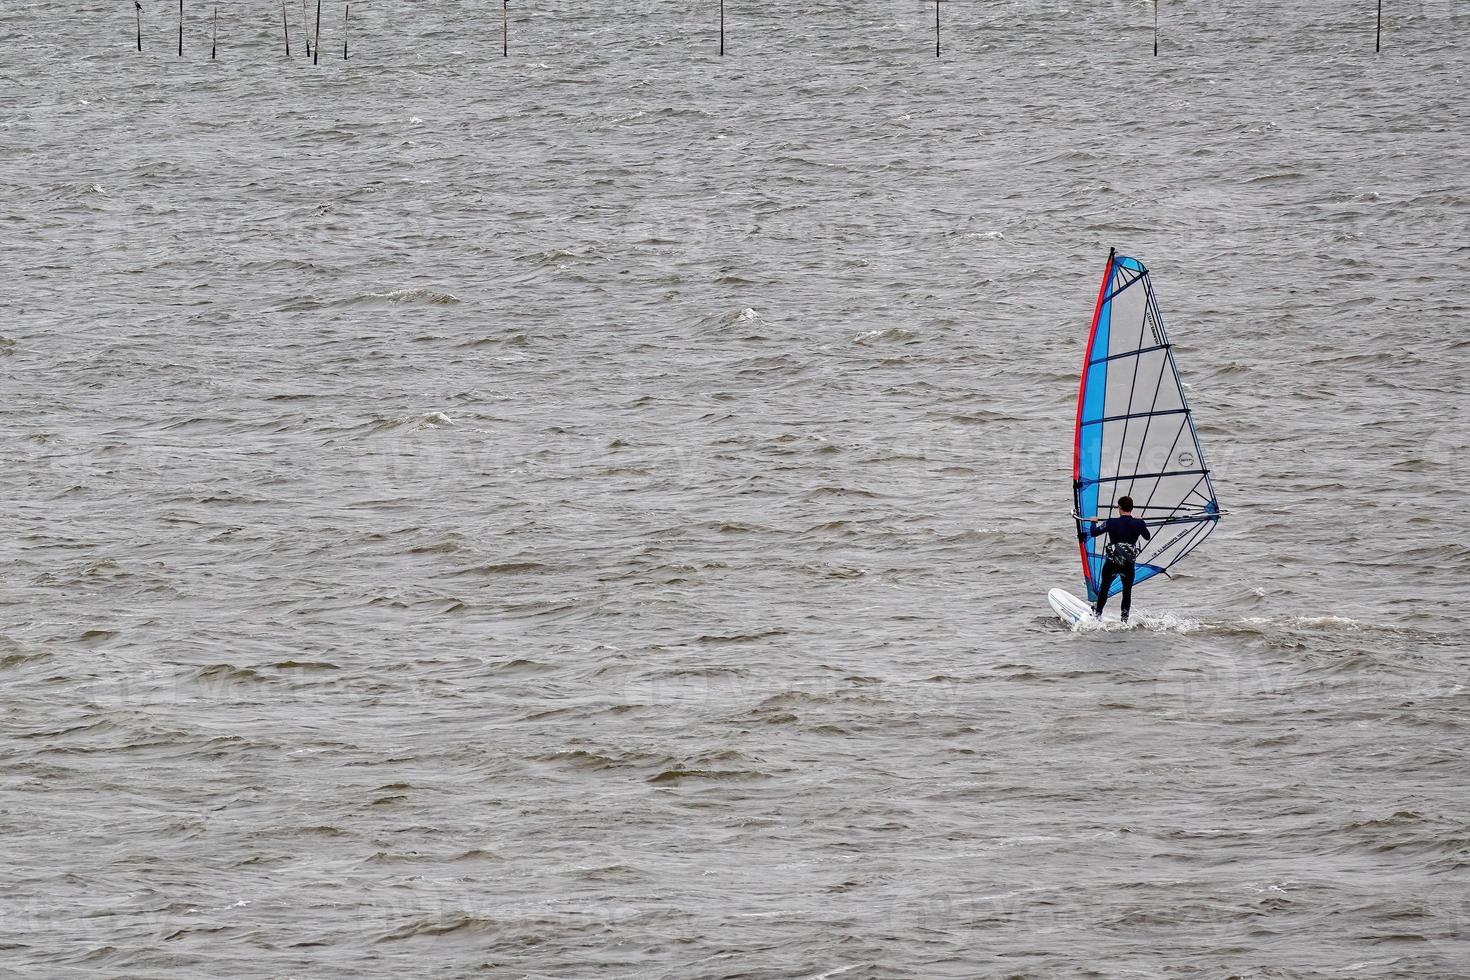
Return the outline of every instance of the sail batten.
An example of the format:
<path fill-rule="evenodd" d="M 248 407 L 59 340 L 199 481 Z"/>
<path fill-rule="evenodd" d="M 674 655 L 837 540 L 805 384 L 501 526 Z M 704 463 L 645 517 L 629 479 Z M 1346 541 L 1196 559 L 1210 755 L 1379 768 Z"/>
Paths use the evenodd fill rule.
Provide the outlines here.
<path fill-rule="evenodd" d="M 1212 481 L 1147 269 L 1138 260 L 1111 252 L 1099 292 L 1080 379 L 1074 446 L 1074 511 L 1081 531 L 1085 522 L 1116 515 L 1116 497 L 1126 494 L 1135 498 L 1134 513 L 1157 531 L 1145 545 L 1136 564 L 1135 584 L 1164 573 L 1196 547 L 1211 533 L 1221 514 Z M 1090 600 L 1095 600 L 1103 561 L 1103 538 L 1083 540 L 1079 549 Z"/>

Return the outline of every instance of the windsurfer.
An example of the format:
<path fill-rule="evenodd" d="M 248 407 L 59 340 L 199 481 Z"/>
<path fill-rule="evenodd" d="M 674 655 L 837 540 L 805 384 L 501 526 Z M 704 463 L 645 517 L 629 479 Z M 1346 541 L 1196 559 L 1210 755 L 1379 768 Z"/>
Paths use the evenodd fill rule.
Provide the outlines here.
<path fill-rule="evenodd" d="M 1139 553 L 1139 539 L 1150 540 L 1151 534 L 1145 522 L 1133 516 L 1133 499 L 1125 494 L 1117 500 L 1118 516 L 1092 523 L 1088 534 L 1084 536 L 1079 526 L 1079 538 L 1096 537 L 1106 534 L 1108 539 L 1093 613 L 1100 619 L 1114 578 L 1121 578 L 1121 619 L 1125 624 L 1129 620 L 1132 588 L 1135 575 L 1135 560 Z"/>

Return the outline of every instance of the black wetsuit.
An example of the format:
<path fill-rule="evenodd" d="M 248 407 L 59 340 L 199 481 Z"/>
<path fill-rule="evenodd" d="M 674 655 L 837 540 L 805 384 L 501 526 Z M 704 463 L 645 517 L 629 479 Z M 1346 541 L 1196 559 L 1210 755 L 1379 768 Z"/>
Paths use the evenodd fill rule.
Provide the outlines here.
<path fill-rule="evenodd" d="M 1116 563 L 1112 557 L 1106 557 L 1101 572 L 1094 612 L 1100 619 L 1114 576 L 1120 577 L 1122 582 L 1121 597 L 1121 617 L 1124 622 L 1128 622 L 1131 604 L 1131 593 L 1135 572 L 1135 565 L 1132 559 Z M 1143 520 L 1128 515 L 1122 515 L 1092 524 L 1090 536 L 1097 537 L 1106 534 L 1110 544 L 1124 544 L 1136 549 L 1139 539 L 1150 540 L 1151 534 Z"/>

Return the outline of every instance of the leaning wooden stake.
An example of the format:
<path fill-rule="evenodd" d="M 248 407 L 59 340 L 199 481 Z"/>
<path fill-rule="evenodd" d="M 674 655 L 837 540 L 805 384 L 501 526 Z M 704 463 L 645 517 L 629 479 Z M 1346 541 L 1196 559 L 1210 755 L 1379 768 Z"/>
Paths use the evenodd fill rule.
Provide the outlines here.
<path fill-rule="evenodd" d="M 184 0 L 179 0 L 178 48 L 178 56 L 182 58 L 183 52 L 183 37 L 184 15 Z"/>
<path fill-rule="evenodd" d="M 313 47 L 313 64 L 319 64 L 320 42 L 321 10 L 321 0 L 317 0 L 315 32 Z"/>
<path fill-rule="evenodd" d="M 724 0 L 720 0 L 719 13 L 719 53 L 722 58 L 725 54 L 725 19 Z"/>
<path fill-rule="evenodd" d="M 285 44 L 285 51 L 287 58 L 291 57 L 290 56 L 289 25 L 287 15 L 286 4 L 286 0 L 282 0 L 282 11 L 283 33 Z"/>
<path fill-rule="evenodd" d="M 1377 9 L 1377 23 L 1375 47 L 1375 53 L 1381 52 L 1382 4 L 1382 0 L 1378 0 Z"/>
<path fill-rule="evenodd" d="M 306 35 L 306 53 L 308 57 L 312 57 L 313 53 L 313 49 L 311 37 L 309 13 L 307 4 L 307 0 L 302 0 L 303 18 L 303 29 Z"/>
<path fill-rule="evenodd" d="M 941 50 L 940 43 L 940 10 L 939 6 L 940 0 L 935 0 L 935 23 L 936 45 L 936 58 L 940 57 Z"/>
<path fill-rule="evenodd" d="M 1158 56 L 1159 42 L 1159 17 L 1158 4 L 1159 0 L 1154 0 L 1154 24 L 1153 53 L 1156 58 Z"/>
<path fill-rule="evenodd" d="M 350 3 L 345 5 L 344 14 L 343 58 L 348 61 L 348 33 L 350 22 Z"/>
<path fill-rule="evenodd" d="M 217 32 L 218 10 L 216 5 L 213 14 L 212 49 L 211 50 L 211 60 L 215 60 L 217 55 Z"/>
<path fill-rule="evenodd" d="M 135 13 L 137 29 L 137 50 L 141 53 L 143 49 L 141 41 L 141 17 L 142 5 L 140 0 L 135 0 Z"/>

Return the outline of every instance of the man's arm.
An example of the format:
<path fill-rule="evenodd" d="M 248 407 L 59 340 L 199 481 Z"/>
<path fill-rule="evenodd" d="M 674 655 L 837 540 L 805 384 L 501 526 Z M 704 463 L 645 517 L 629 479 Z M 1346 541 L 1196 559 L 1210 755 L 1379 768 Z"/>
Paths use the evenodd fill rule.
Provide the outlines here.
<path fill-rule="evenodd" d="M 1092 522 L 1090 532 L 1090 536 L 1094 538 L 1106 533 L 1107 531 L 1107 520 Z"/>

